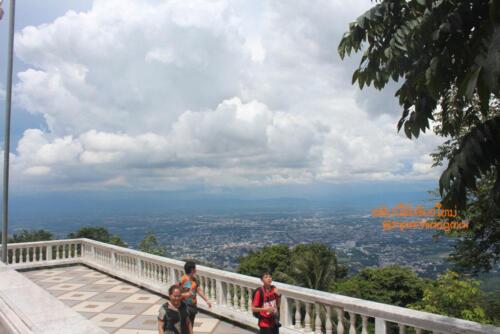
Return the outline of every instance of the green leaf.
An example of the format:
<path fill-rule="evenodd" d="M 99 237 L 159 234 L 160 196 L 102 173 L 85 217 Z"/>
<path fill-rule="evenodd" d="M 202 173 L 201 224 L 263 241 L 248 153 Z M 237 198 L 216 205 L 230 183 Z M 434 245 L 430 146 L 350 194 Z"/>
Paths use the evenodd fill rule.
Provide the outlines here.
<path fill-rule="evenodd" d="M 355 70 L 352 77 L 352 84 L 354 84 L 358 78 L 359 74 L 359 69 L 357 70 Z"/>
<path fill-rule="evenodd" d="M 491 0 L 490 2 L 489 13 L 490 19 L 493 24 L 497 24 L 500 23 L 500 0 Z"/>
<path fill-rule="evenodd" d="M 482 68 L 478 67 L 473 70 L 469 72 L 461 84 L 458 94 L 461 95 L 465 96 L 467 99 L 471 99 L 477 84 L 477 81 Z"/>

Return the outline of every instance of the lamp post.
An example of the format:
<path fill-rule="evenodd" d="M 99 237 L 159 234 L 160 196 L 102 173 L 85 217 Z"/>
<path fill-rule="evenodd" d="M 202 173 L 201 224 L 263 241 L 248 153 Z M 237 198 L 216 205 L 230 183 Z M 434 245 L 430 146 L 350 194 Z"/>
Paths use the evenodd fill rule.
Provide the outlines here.
<path fill-rule="evenodd" d="M 15 15 L 15 0 L 10 0 L 9 17 L 8 57 L 7 70 L 6 92 L 5 101 L 6 110 L 5 114 L 4 135 L 4 156 L 3 179 L 3 216 L 2 239 L 2 262 L 7 263 L 8 258 L 7 255 L 8 218 L 8 204 L 9 176 L 9 165 L 10 143 L 10 133 L 11 111 L 12 84 L 13 62 L 13 47 L 14 37 Z"/>

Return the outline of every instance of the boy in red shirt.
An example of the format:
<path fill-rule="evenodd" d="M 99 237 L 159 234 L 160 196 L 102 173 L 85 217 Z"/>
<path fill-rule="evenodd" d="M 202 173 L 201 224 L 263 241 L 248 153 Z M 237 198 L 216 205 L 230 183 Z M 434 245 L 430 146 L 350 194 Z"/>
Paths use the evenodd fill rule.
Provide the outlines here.
<path fill-rule="evenodd" d="M 261 275 L 261 279 L 263 283 L 262 287 L 258 288 L 255 292 L 252 303 L 252 312 L 257 313 L 259 318 L 258 325 L 260 330 L 260 334 L 279 334 L 279 323 L 277 319 L 279 314 L 279 302 L 280 296 L 277 288 L 272 285 L 272 277 L 270 273 L 266 272 Z"/>

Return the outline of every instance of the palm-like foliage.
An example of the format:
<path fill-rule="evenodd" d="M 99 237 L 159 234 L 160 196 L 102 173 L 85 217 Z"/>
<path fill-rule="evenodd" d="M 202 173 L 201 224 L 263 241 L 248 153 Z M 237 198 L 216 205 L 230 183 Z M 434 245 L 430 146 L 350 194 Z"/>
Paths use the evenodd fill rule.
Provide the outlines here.
<path fill-rule="evenodd" d="M 338 264 L 336 253 L 328 246 L 319 243 L 305 244 L 296 246 L 293 250 L 290 270 L 284 274 L 291 283 L 313 289 L 326 291 L 332 282 L 346 276 L 347 270 L 345 266 Z"/>

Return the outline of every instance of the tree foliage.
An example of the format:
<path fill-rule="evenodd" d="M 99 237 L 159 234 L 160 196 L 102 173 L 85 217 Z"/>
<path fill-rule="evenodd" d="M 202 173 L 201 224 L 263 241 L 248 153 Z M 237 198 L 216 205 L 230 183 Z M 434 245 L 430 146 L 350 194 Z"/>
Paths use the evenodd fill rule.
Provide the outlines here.
<path fill-rule="evenodd" d="M 166 248 L 160 244 L 156 236 L 153 232 L 148 232 L 145 236 L 140 242 L 138 246 L 139 250 L 148 253 L 155 255 L 161 256 L 165 256 L 166 254 Z"/>
<path fill-rule="evenodd" d="M 405 307 L 409 304 L 419 301 L 422 297 L 427 282 L 423 279 L 418 277 L 411 269 L 393 265 L 383 268 L 365 268 L 353 277 L 339 282 L 332 285 L 330 290 L 335 293 L 338 293 L 358 298 Z"/>
<path fill-rule="evenodd" d="M 119 236 L 115 235 L 111 235 L 109 231 L 105 227 L 95 226 L 93 227 L 81 227 L 78 231 L 68 234 L 67 238 L 73 239 L 76 238 L 86 238 L 98 241 L 115 245 L 123 247 L 129 247 Z"/>
<path fill-rule="evenodd" d="M 251 252 L 245 256 L 241 257 L 239 260 L 238 272 L 244 274 L 256 277 L 260 277 L 263 272 L 270 272 L 276 280 L 286 280 L 282 274 L 287 272 L 290 266 L 291 260 L 290 262 L 291 252 L 289 246 L 281 244 L 274 244 L 276 245 L 266 246 L 259 250 Z"/>
<path fill-rule="evenodd" d="M 335 281 L 347 275 L 347 267 L 338 263 L 335 251 L 328 246 L 320 243 L 311 243 L 309 244 L 302 244 L 292 248 L 286 245 L 277 245 L 267 246 L 258 251 L 249 254 L 241 258 L 238 272 L 252 276 L 259 277 L 264 272 L 270 272 L 276 280 L 291 284 L 297 285 L 319 290 L 327 290 L 330 285 Z"/>
<path fill-rule="evenodd" d="M 347 266 L 339 265 L 335 251 L 328 246 L 320 243 L 312 243 L 310 244 L 303 244 L 293 247 L 290 267 L 287 272 L 287 276 L 292 284 L 304 286 L 313 289 L 327 291 L 331 283 L 347 275 Z"/>
<path fill-rule="evenodd" d="M 425 288 L 422 300 L 408 306 L 410 307 L 419 310 L 483 323 L 490 323 L 491 321 L 486 314 L 485 310 L 482 306 L 484 299 L 483 293 L 479 288 L 479 281 L 472 279 L 461 279 L 457 272 L 447 271 L 435 281 L 430 284 Z"/>
<path fill-rule="evenodd" d="M 453 219 L 465 220 L 469 221 L 469 229 L 459 232 L 454 232 L 453 235 L 461 237 L 455 243 L 454 250 L 449 259 L 454 262 L 455 270 L 474 274 L 491 270 L 500 257 L 500 206 L 496 202 L 494 198 L 495 177 L 498 172 L 498 166 L 493 166 L 488 170 L 482 173 L 480 177 L 476 178 L 474 186 L 468 189 L 466 194 L 467 202 L 465 209 L 459 211 L 459 216 Z M 442 111 L 436 112 L 436 119 L 441 122 L 434 129 L 436 134 L 449 138 L 437 148 L 436 152 L 431 155 L 434 161 L 434 166 L 442 165 L 444 161 L 451 160 L 459 150 L 462 139 L 469 131 L 483 122 L 500 115 L 500 103 L 496 100 L 490 103 L 488 115 L 482 115 L 480 111 L 481 107 L 479 99 L 475 97 L 470 101 L 459 105 L 455 105 L 448 109 L 446 116 Z M 470 110 L 467 114 L 462 113 L 464 109 Z"/>
<path fill-rule="evenodd" d="M 491 103 L 497 101 L 500 95 L 500 0 L 382 0 L 353 22 L 339 44 L 339 53 L 342 58 L 353 52 L 364 51 L 359 67 L 353 74 L 353 83 L 357 82 L 361 88 L 373 84 L 375 88 L 382 89 L 390 79 L 403 82 L 396 94 L 403 111 L 398 124 L 398 130 L 403 129 L 408 138 L 418 137 L 421 132 L 429 128 L 429 121 L 434 119 L 434 113 L 439 105 L 442 110 L 442 130 L 453 136 L 453 129 L 447 127 L 446 120 L 451 109 L 457 107 L 463 119 L 475 117 L 477 111 L 466 107 L 473 98 L 479 101 L 479 112 L 484 118 L 460 138 L 459 146 L 450 159 L 447 167 L 441 176 L 439 185 L 444 206 L 464 209 L 466 205 L 466 189 L 474 189 L 477 178 L 494 166 L 497 170 L 492 198 L 500 204 L 500 116 L 489 117 Z"/>
<path fill-rule="evenodd" d="M 29 242 L 42 241 L 53 240 L 54 236 L 51 232 L 43 229 L 37 230 L 29 230 L 23 229 L 22 231 L 18 233 L 14 233 L 8 240 L 9 243 L 18 243 Z M 1 233 L 0 236 L 1 238 Z"/>

